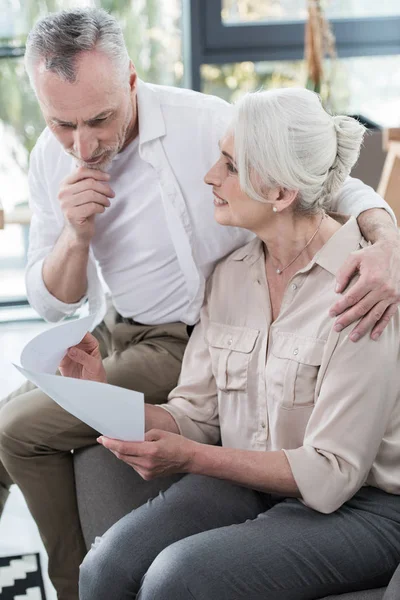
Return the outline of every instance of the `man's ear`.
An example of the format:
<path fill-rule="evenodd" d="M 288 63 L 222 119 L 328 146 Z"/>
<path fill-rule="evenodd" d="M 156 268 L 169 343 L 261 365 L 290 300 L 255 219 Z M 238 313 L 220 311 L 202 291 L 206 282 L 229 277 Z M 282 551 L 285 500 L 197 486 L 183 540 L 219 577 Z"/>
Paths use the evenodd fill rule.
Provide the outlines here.
<path fill-rule="evenodd" d="M 129 67 L 129 82 L 130 88 L 132 92 L 136 90 L 135 89 L 137 84 L 137 73 L 134 64 L 130 60 Z"/>
<path fill-rule="evenodd" d="M 299 190 L 289 190 L 286 188 L 279 188 L 277 196 L 274 203 L 276 207 L 278 212 L 281 212 L 291 206 L 298 196 Z"/>

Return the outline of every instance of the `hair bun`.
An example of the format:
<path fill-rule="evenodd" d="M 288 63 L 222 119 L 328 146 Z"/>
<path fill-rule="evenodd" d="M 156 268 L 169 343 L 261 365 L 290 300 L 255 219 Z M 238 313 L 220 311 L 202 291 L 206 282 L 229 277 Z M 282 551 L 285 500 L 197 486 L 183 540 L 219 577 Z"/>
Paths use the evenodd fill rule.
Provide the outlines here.
<path fill-rule="evenodd" d="M 325 181 L 323 191 L 325 196 L 330 196 L 338 191 L 351 171 L 358 159 L 361 145 L 366 129 L 360 122 L 353 118 L 348 116 L 337 115 L 332 118 L 336 133 L 337 145 L 337 149 L 336 156 Z"/>

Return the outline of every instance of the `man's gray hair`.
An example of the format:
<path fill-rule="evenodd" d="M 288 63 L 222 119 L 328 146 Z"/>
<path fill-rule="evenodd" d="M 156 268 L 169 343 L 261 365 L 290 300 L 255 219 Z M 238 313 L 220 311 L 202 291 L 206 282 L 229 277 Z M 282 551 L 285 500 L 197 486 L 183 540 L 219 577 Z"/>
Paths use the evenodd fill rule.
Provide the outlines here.
<path fill-rule="evenodd" d="M 85 8 L 51 13 L 38 21 L 30 32 L 27 40 L 25 58 L 25 66 L 31 82 L 32 87 L 34 87 L 33 73 L 37 64 L 42 61 L 46 69 L 56 74 L 62 79 L 71 83 L 76 82 L 77 72 L 77 60 L 80 54 L 95 49 L 102 52 L 112 60 L 121 79 L 127 75 L 130 61 L 121 29 L 116 19 L 102 9 L 94 8 Z"/>
<path fill-rule="evenodd" d="M 312 214 L 329 207 L 331 199 L 340 189 L 358 158 L 365 129 L 358 121 L 347 116 L 332 116 L 325 111 L 317 94 L 303 88 L 287 88 L 246 94 L 237 104 L 231 131 L 235 139 L 235 151 L 241 187 L 249 196 L 262 202 L 266 201 L 263 195 L 263 188 L 280 187 L 292 190 L 298 190 L 296 209 L 304 213 Z"/>

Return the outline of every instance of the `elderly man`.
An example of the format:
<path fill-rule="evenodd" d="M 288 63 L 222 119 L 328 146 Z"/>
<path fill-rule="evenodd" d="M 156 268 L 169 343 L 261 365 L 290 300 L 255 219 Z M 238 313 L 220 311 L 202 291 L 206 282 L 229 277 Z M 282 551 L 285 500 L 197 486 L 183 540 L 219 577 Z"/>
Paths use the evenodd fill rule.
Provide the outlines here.
<path fill-rule="evenodd" d="M 120 28 L 114 19 L 99 9 L 55 13 L 38 22 L 28 38 L 25 64 L 47 125 L 30 157 L 30 197 L 33 214 L 26 281 L 29 300 L 34 308 L 48 321 L 57 321 L 73 313 L 88 298 L 90 310 L 97 313 L 99 323 L 94 333 L 99 340 L 109 383 L 144 392 L 147 403 L 163 402 L 177 381 L 190 327 L 198 320 L 206 279 L 219 259 L 246 242 L 250 234 L 233 228 L 222 228 L 213 220 L 213 201 L 202 179 L 218 155 L 218 142 L 230 119 L 230 107 L 222 100 L 189 91 L 150 85 L 139 80 L 126 50 Z M 49 573 L 61 600 L 77 600 L 78 569 L 86 551 L 77 513 L 71 449 L 95 444 L 97 433 L 66 412 L 37 389 L 26 391 L 20 390 L 4 401 L 0 413 L 1 430 L 0 437 L 0 484 L 4 496 L 12 480 L 19 485 L 37 523 L 49 556 Z M 357 285 L 332 308 L 341 328 L 362 317 L 353 334 L 354 341 L 368 330 L 378 337 L 399 302 L 400 242 L 387 206 L 373 191 L 357 181 L 348 179 L 332 208 L 356 215 L 364 235 L 373 245 L 355 254 L 340 273 L 337 292 L 343 291 L 356 268 L 362 273 Z M 109 289 L 112 305 L 106 314 L 101 276 Z"/>

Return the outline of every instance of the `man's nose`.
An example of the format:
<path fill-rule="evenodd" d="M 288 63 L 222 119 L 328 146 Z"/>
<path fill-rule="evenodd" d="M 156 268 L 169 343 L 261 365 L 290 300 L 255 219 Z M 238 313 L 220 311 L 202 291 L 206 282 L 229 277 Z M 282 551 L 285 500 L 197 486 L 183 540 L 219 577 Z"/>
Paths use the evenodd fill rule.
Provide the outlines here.
<path fill-rule="evenodd" d="M 83 161 L 87 161 L 90 160 L 97 149 L 98 145 L 97 141 L 95 137 L 92 132 L 85 129 L 76 129 L 74 133 L 74 151 L 75 155 Z"/>

